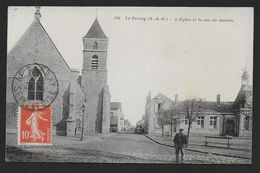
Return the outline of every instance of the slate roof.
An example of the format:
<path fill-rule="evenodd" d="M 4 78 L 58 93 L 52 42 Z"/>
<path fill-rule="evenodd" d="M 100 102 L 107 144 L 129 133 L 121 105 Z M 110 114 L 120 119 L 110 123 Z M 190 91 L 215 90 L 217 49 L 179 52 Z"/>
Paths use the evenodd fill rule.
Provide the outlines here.
<path fill-rule="evenodd" d="M 12 75 L 13 72 L 17 71 L 16 68 L 17 59 L 10 58 L 13 56 L 16 56 L 17 52 L 21 52 L 19 54 L 19 59 L 22 63 L 19 64 L 19 66 L 26 65 L 31 63 L 31 59 L 27 57 L 31 57 L 32 54 L 44 53 L 49 52 L 50 55 L 57 54 L 53 60 L 53 61 L 57 62 L 58 61 L 60 67 L 69 72 L 71 72 L 71 70 L 67 63 L 57 48 L 50 36 L 41 23 L 37 18 L 34 18 L 33 22 L 31 24 L 25 31 L 23 34 L 16 43 L 11 49 L 8 53 L 7 56 L 8 63 L 6 64 L 12 64 L 11 66 L 9 65 L 7 73 L 12 73 L 8 75 Z M 45 62 L 43 64 L 48 65 L 46 66 L 50 65 L 49 60 L 48 62 L 45 60 L 51 58 L 47 56 L 41 56 L 43 57 L 36 61 L 39 63 Z M 47 47 L 45 47 L 36 51 L 37 45 L 50 45 Z M 33 41 L 38 41 L 34 43 L 36 44 L 31 44 L 35 42 Z M 26 45 L 25 47 L 23 46 Z"/>
<path fill-rule="evenodd" d="M 233 107 L 233 103 L 235 102 L 220 102 L 220 104 L 217 104 L 217 102 L 211 101 L 205 101 L 204 103 L 203 101 L 202 111 L 204 112 L 221 113 L 235 113 L 235 109 Z M 174 105 L 174 109 L 178 111 L 183 112 L 184 110 L 184 106 L 183 101 L 178 101 L 178 103 Z"/>
<path fill-rule="evenodd" d="M 121 102 L 110 102 L 110 109 L 113 110 L 121 109 Z"/>
<path fill-rule="evenodd" d="M 216 102 L 211 102 L 207 101 L 209 102 L 204 102 L 204 103 L 202 108 L 204 112 L 209 112 L 224 113 L 235 113 L 235 110 L 233 108 L 233 103 L 235 102 L 220 102 L 220 104 L 219 104 Z"/>
<path fill-rule="evenodd" d="M 162 93 L 158 93 L 152 100 L 162 100 L 172 102 L 172 100 L 163 94 Z"/>
<path fill-rule="evenodd" d="M 221 102 L 218 105 L 216 101 L 204 101 L 203 104 L 203 108 L 202 106 L 203 112 L 221 113 L 235 113 L 236 110 L 235 109 L 233 106 L 234 104 L 234 102 Z M 174 104 L 174 108 L 176 111 L 183 112 L 184 110 L 184 101 L 178 101 L 175 103 L 169 98 L 163 94 L 161 93 L 157 94 L 152 100 L 162 100 L 172 102 Z"/>
<path fill-rule="evenodd" d="M 240 107 L 245 108 L 252 108 L 253 96 L 253 91 L 252 86 L 243 86 L 245 87 L 241 87 L 239 91 L 233 106 L 235 109 L 239 109 Z"/>
<path fill-rule="evenodd" d="M 66 65 L 70 72 L 71 70 L 71 69 L 65 60 L 60 52 L 51 38 L 48 33 L 43 26 L 39 20 L 40 19 L 35 18 L 34 22 L 30 25 L 33 26 L 34 26 L 33 23 L 35 23 L 35 22 L 39 24 L 39 25 L 43 30 L 47 36 L 51 43 L 52 43 L 56 50 L 59 54 L 62 60 Z M 34 30 L 38 30 L 33 28 L 32 28 Z M 37 26 L 36 24 L 35 26 Z"/>
<path fill-rule="evenodd" d="M 85 38 L 100 38 L 107 39 L 107 37 L 103 31 L 97 19 L 95 19 L 95 20 L 88 32 L 84 37 Z"/>

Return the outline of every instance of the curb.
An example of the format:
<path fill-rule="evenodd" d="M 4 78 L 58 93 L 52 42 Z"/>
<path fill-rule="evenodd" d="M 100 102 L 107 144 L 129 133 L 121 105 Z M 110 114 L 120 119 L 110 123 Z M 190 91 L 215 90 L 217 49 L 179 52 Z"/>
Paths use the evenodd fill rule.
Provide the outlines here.
<path fill-rule="evenodd" d="M 66 142 L 64 143 L 56 143 L 57 141 L 56 140 L 52 140 L 52 145 L 47 146 L 50 147 L 54 147 L 63 146 L 67 146 L 78 145 L 87 144 L 91 142 L 100 142 L 106 138 L 109 137 L 116 135 L 117 134 L 105 134 L 107 135 L 93 136 L 87 136 L 87 135 L 83 138 L 92 138 L 90 139 L 86 139 L 82 141 L 79 141 L 79 138 L 73 138 L 75 137 L 69 138 L 62 136 L 57 136 L 66 139 L 62 142 Z M 16 144 L 17 145 L 7 145 L 6 143 L 6 146 L 19 147 L 27 148 L 26 147 L 25 145 L 21 146 Z M 34 146 L 37 147 L 42 147 L 42 145 L 27 145 L 30 147 Z M 17 135 L 16 133 L 10 132 L 5 133 L 8 134 Z M 48 147 L 46 146 L 45 146 L 43 147 Z M 74 140 L 71 140 L 72 139 Z"/>
<path fill-rule="evenodd" d="M 222 156 L 231 157 L 245 159 L 251 160 L 252 159 L 248 157 L 238 156 L 231 155 L 219 153 L 211 152 L 209 152 L 198 150 L 193 149 L 185 148 L 185 150 L 196 152 L 208 154 L 210 154 Z M 156 143 L 160 145 L 166 146 L 168 147 L 175 148 L 171 145 L 170 145 L 159 142 L 151 137 L 146 135 L 143 135 L 146 137 Z"/>

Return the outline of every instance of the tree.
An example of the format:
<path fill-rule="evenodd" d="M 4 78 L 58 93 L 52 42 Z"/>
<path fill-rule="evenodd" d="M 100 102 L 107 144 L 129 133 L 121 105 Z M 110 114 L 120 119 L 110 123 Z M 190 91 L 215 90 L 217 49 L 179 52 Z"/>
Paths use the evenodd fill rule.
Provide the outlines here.
<path fill-rule="evenodd" d="M 188 121 L 188 125 L 187 140 L 189 141 L 190 130 L 192 122 L 197 119 L 198 116 L 201 115 L 202 111 L 203 103 L 203 99 L 195 97 L 194 98 L 185 100 L 183 103 L 183 105 L 185 117 Z"/>
<path fill-rule="evenodd" d="M 162 137 L 164 133 L 164 125 L 170 125 L 171 132 L 170 133 L 170 137 L 172 138 L 173 125 L 174 119 L 176 119 L 180 113 L 180 112 L 177 111 L 177 108 L 176 110 L 173 104 L 170 109 L 164 110 L 159 110 L 158 113 L 158 123 L 162 128 Z"/>
<path fill-rule="evenodd" d="M 170 126 L 170 136 L 172 139 L 173 124 L 174 120 L 179 116 L 179 113 L 173 106 L 169 109 L 164 111 L 163 113 L 163 117 L 165 124 L 169 124 Z"/>
<path fill-rule="evenodd" d="M 158 116 L 157 121 L 158 119 L 158 124 L 161 126 L 162 130 L 162 137 L 164 134 L 164 130 L 165 120 L 164 116 L 164 112 L 161 108 L 161 110 L 158 110 Z"/>

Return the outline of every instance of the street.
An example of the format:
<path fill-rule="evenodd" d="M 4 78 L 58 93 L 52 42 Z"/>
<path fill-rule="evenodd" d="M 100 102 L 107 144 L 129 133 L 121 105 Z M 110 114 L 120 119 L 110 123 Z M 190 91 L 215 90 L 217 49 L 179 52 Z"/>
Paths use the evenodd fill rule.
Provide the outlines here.
<path fill-rule="evenodd" d="M 131 134 L 116 134 L 108 137 L 104 137 L 99 140 L 94 141 L 82 144 L 67 145 L 44 147 L 34 146 L 17 148 L 15 147 L 7 146 L 6 153 L 6 161 L 13 161 L 48 162 L 80 162 L 103 163 L 161 163 L 176 164 L 175 159 L 174 148 L 165 146 L 156 143 L 143 135 Z M 251 159 L 244 159 L 232 157 L 220 156 L 190 151 L 185 150 L 184 164 L 192 163 L 193 164 L 237 164 L 250 163 Z"/>

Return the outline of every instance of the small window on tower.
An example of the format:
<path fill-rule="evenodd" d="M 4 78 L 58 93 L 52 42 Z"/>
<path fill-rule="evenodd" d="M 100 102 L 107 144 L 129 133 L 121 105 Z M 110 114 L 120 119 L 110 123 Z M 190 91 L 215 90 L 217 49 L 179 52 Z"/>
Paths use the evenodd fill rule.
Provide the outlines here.
<path fill-rule="evenodd" d="M 94 42 L 93 49 L 98 49 L 98 43 L 96 42 Z"/>
<path fill-rule="evenodd" d="M 95 54 L 92 58 L 92 64 L 91 68 L 94 69 L 98 69 L 98 56 L 96 55 Z"/>

